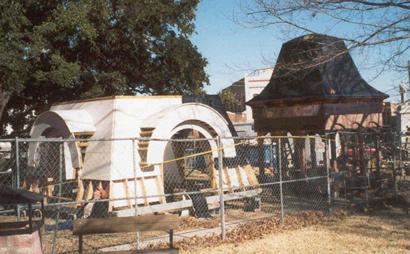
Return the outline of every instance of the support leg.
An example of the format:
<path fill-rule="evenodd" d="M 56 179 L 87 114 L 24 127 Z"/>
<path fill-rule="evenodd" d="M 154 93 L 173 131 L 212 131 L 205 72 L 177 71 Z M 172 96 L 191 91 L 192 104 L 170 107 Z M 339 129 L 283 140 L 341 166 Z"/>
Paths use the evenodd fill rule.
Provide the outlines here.
<path fill-rule="evenodd" d="M 81 235 L 79 235 L 79 253 L 82 254 L 83 252 L 83 236 Z"/>
<path fill-rule="evenodd" d="M 171 249 L 174 248 L 173 243 L 173 233 L 174 233 L 172 228 L 169 232 L 169 240 L 170 244 L 169 244 Z"/>

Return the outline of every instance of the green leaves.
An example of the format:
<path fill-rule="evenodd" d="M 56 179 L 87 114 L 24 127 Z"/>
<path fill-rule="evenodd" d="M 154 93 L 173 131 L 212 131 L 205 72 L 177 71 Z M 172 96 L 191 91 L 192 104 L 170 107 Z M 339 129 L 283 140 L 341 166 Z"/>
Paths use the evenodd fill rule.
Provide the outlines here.
<path fill-rule="evenodd" d="M 40 82 L 51 82 L 55 84 L 59 87 L 65 88 L 69 88 L 76 82 L 78 82 L 80 73 L 81 67 L 78 63 L 73 63 L 67 62 L 64 58 L 56 54 L 52 54 L 50 61 L 50 70 L 46 72 L 41 70 L 37 71 L 33 76 Z"/>
<path fill-rule="evenodd" d="M 12 95 L 7 112 L 12 118 L 12 111 L 22 113 L 26 109 L 38 113 L 58 101 L 109 95 L 144 93 L 155 94 L 198 94 L 203 92 L 203 86 L 208 84 L 208 77 L 204 70 L 207 63 L 189 39 L 194 30 L 195 11 L 199 0 L 172 1 L 168 0 L 96 0 L 36 1 L 26 0 L 21 3 L 12 1 L 0 0 L 0 89 L 9 91 Z M 3 125 L 7 123 L 6 117 L 1 117 Z"/>

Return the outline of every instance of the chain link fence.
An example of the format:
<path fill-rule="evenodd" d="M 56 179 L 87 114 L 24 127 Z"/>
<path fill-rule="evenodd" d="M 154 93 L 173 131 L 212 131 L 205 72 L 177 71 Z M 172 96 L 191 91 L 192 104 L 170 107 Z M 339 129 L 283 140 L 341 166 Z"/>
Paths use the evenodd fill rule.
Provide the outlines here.
<path fill-rule="evenodd" d="M 43 253 L 77 253 L 78 239 L 72 233 L 73 221 L 82 218 L 108 218 L 112 216 L 130 216 L 163 213 L 177 213 L 183 218 L 180 226 L 175 229 L 176 240 L 199 235 L 220 234 L 223 239 L 228 230 L 246 221 L 276 216 L 286 225 L 285 215 L 308 210 L 328 211 L 331 207 L 331 187 L 330 140 L 319 136 L 307 137 L 206 138 L 196 136 L 188 138 L 186 133 L 168 140 L 156 140 L 148 138 L 109 140 L 81 139 L 72 140 L 52 139 L 43 140 L 23 139 L 1 140 L 0 160 L 0 184 L 40 193 L 45 196 L 45 225 L 42 233 Z M 87 236 L 84 240 L 84 251 L 109 250 L 115 245 L 117 249 L 142 248 L 167 240 L 162 232 L 137 232 L 133 233 Z M 1 205 L 0 216 L 2 220 L 24 220 L 28 210 L 23 206 L 16 207 Z M 35 214 L 40 212 L 37 205 Z"/>
<path fill-rule="evenodd" d="M 340 132 L 326 135 L 330 141 L 330 156 L 331 194 L 333 203 L 340 201 L 348 201 L 364 209 L 371 207 L 384 207 L 393 205 L 402 206 L 407 209 L 406 205 L 410 192 L 410 170 L 409 156 L 408 135 L 391 132 Z"/>

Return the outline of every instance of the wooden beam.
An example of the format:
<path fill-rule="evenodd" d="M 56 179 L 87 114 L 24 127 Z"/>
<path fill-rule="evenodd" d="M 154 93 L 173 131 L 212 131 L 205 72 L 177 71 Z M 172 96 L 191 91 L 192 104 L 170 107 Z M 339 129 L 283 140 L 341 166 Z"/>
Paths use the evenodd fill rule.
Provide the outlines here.
<path fill-rule="evenodd" d="M 114 181 L 110 180 L 109 185 L 109 197 L 107 198 L 111 199 L 113 195 L 113 182 Z M 108 207 L 108 211 L 111 212 L 113 211 L 113 201 L 109 201 Z"/>
<path fill-rule="evenodd" d="M 213 189 L 217 189 L 218 187 L 217 177 L 216 170 L 214 163 L 214 161 L 212 155 L 208 155 L 204 157 L 205 159 L 205 161 L 208 166 L 209 175 L 210 181 L 210 187 Z"/>
<path fill-rule="evenodd" d="M 77 186 L 78 188 L 76 196 L 76 200 L 77 202 L 81 202 L 83 200 L 84 194 L 84 185 L 82 179 L 80 179 L 80 177 L 81 169 L 78 169 L 77 180 Z"/>
<path fill-rule="evenodd" d="M 178 215 L 149 215 L 129 217 L 114 217 L 106 219 L 82 219 L 74 221 L 73 232 L 74 236 L 75 235 L 100 234 L 105 233 L 120 233 L 125 232 L 146 231 L 165 231 L 176 228 L 180 221 Z"/>
<path fill-rule="evenodd" d="M 159 197 L 161 205 L 166 203 L 166 199 L 164 195 L 164 189 L 163 172 L 163 166 L 161 163 L 161 175 L 155 177 L 156 181 L 157 189 L 159 195 L 162 195 Z"/>
<path fill-rule="evenodd" d="M 257 196 L 261 189 L 255 189 L 253 190 L 245 191 L 232 193 L 224 194 L 224 201 L 229 201 L 242 199 L 246 198 L 253 197 Z M 220 197 L 219 195 L 216 195 L 212 196 L 206 197 L 209 209 L 214 209 L 219 207 L 220 205 Z"/>
<path fill-rule="evenodd" d="M 152 205 L 144 207 L 140 207 L 137 211 L 137 215 L 141 215 L 157 213 L 168 211 L 174 211 L 188 208 L 193 207 L 192 200 L 183 200 L 179 201 L 163 204 Z M 242 199 L 244 198 L 257 196 L 261 191 L 261 189 L 256 189 L 252 190 L 246 191 L 224 194 L 224 200 L 226 201 Z M 219 207 L 219 193 L 217 195 L 206 197 L 207 202 L 210 209 L 213 209 Z M 115 215 L 119 217 L 132 216 L 135 214 L 135 209 L 126 209 L 120 210 L 115 212 Z"/>
<path fill-rule="evenodd" d="M 85 194 L 85 196 L 84 200 L 89 200 L 93 198 L 94 191 L 93 188 L 92 181 L 89 181 Z"/>
<path fill-rule="evenodd" d="M 160 213 L 166 211 L 172 211 L 184 209 L 192 207 L 192 201 L 190 200 L 182 200 L 180 201 L 179 201 L 168 203 L 152 205 L 148 206 L 140 207 L 137 210 L 137 215 L 143 215 L 147 214 Z M 115 215 L 118 217 L 132 216 L 135 215 L 135 209 L 126 209 L 122 210 L 115 211 Z"/>
<path fill-rule="evenodd" d="M 236 167 L 235 170 L 237 177 L 240 189 L 241 188 L 245 187 L 244 186 L 244 185 L 240 171 L 240 168 L 238 167 Z"/>
<path fill-rule="evenodd" d="M 127 206 L 131 208 L 132 206 L 130 197 L 129 192 L 128 180 L 126 179 L 124 179 L 123 183 L 125 196 L 127 204 Z"/>
<path fill-rule="evenodd" d="M 231 192 L 233 191 L 231 182 L 229 174 L 228 169 L 226 166 L 223 170 L 224 171 L 224 175 L 226 180 L 227 188 L 228 186 L 228 191 Z"/>
<path fill-rule="evenodd" d="M 259 183 L 254 171 L 251 165 L 248 164 L 244 166 L 244 169 L 247 175 L 249 184 L 252 185 L 258 185 Z"/>
<path fill-rule="evenodd" d="M 82 131 L 80 132 L 76 132 L 73 134 L 77 137 L 82 136 L 90 136 L 94 135 L 95 132 L 93 131 Z"/>
<path fill-rule="evenodd" d="M 144 200 L 144 205 L 146 206 L 150 205 L 149 204 L 147 196 L 147 193 L 145 185 L 144 177 L 142 177 L 140 178 L 141 184 L 141 189 Z"/>

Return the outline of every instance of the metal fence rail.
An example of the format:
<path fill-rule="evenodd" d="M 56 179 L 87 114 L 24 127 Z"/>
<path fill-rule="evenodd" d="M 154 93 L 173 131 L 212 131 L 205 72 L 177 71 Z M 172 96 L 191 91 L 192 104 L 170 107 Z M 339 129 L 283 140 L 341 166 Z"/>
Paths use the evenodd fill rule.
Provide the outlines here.
<path fill-rule="evenodd" d="M 327 140 L 316 137 L 261 137 L 239 138 L 222 137 L 213 139 L 200 138 L 157 140 L 147 138 L 129 139 L 74 139 L 26 139 L 0 140 L 0 144 L 10 149 L 0 150 L 0 183 L 45 194 L 45 211 L 46 223 L 43 236 L 44 253 L 76 253 L 77 239 L 70 233 L 74 219 L 117 216 L 131 216 L 162 212 L 177 213 L 184 217 L 183 223 L 176 231 L 177 236 L 191 237 L 194 233 L 198 235 L 219 232 L 224 239 L 228 225 L 242 221 L 280 216 L 282 223 L 286 224 L 285 214 L 309 210 L 329 210 L 331 197 L 329 150 Z M 105 236 L 91 236 L 85 240 L 85 250 L 106 248 L 123 244 L 133 248 L 141 248 L 159 237 L 162 233 L 136 233 Z M 1 218 L 14 219 L 23 219 L 27 210 L 24 206 L 10 207 L 6 205 L 0 208 Z"/>

